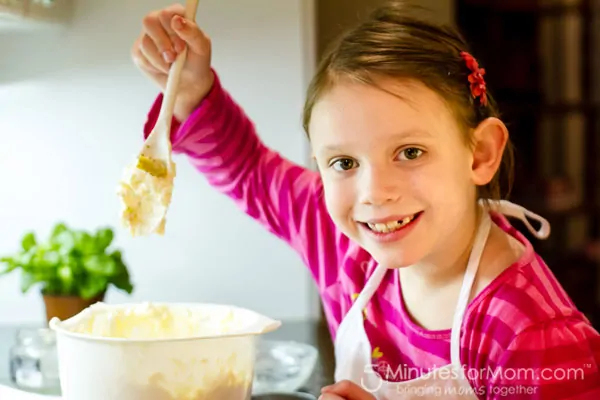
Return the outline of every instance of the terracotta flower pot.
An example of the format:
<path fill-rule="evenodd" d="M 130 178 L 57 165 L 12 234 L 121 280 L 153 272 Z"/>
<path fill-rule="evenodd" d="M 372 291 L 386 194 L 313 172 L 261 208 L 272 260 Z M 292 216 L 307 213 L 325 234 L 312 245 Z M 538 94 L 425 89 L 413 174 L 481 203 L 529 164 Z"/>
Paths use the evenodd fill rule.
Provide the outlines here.
<path fill-rule="evenodd" d="M 65 296 L 43 295 L 44 305 L 45 303 L 46 318 L 48 323 L 53 317 L 57 317 L 62 320 L 65 320 L 77 314 L 89 306 L 97 302 L 104 301 L 105 293 L 101 293 L 101 294 L 91 299 L 87 300 L 77 296 Z"/>

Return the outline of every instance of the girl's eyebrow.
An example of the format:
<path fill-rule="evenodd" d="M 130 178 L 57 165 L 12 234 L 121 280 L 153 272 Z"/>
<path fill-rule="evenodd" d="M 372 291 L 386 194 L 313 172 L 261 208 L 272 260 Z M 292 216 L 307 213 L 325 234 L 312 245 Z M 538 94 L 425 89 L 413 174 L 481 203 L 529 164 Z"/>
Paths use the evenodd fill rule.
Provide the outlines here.
<path fill-rule="evenodd" d="M 423 129 L 417 128 L 415 129 L 410 129 L 403 131 L 400 132 L 392 136 L 395 139 L 403 139 L 416 137 L 420 138 L 427 137 L 431 138 L 433 136 L 430 131 L 428 131 Z"/>
<path fill-rule="evenodd" d="M 433 138 L 433 135 L 429 131 L 421 129 L 407 129 L 391 136 L 392 139 L 400 141 L 401 140 L 405 140 L 409 138 Z M 328 144 L 322 147 L 322 151 L 333 152 L 337 152 L 342 151 L 352 143 L 345 143 L 343 147 L 338 144 Z"/>

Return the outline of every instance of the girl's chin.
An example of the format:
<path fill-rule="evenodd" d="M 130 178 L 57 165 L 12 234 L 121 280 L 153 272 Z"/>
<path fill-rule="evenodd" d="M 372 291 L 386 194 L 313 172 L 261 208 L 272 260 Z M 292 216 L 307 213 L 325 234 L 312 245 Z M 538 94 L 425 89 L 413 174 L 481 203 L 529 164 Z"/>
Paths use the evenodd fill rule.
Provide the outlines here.
<path fill-rule="evenodd" d="M 392 252 L 388 250 L 384 251 L 374 249 L 374 250 L 370 253 L 375 260 L 378 264 L 383 265 L 390 269 L 397 269 L 409 267 L 418 263 L 422 259 L 423 258 L 414 253 L 414 251 L 411 251 L 412 254 L 408 254 L 405 252 L 400 251 L 396 251 Z"/>

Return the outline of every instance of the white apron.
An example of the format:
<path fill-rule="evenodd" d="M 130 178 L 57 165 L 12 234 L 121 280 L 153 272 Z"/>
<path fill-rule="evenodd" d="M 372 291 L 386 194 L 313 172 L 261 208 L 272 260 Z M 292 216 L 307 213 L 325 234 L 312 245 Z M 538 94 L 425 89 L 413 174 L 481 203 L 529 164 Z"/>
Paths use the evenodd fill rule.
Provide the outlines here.
<path fill-rule="evenodd" d="M 482 219 L 477 232 L 469 259 L 454 315 L 451 333 L 451 363 L 412 380 L 400 382 L 390 382 L 377 375 L 372 365 L 372 350 L 363 325 L 363 310 L 377 289 L 388 270 L 385 266 L 379 265 L 370 278 L 339 326 L 334 345 L 336 366 L 335 381 L 350 380 L 371 393 L 378 399 L 474 399 L 478 399 L 477 394 L 465 377 L 460 358 L 460 332 L 464 314 L 467 308 L 473 283 L 488 236 L 492 222 L 488 212 L 483 212 Z M 490 201 L 494 210 L 506 215 L 521 219 L 535 236 L 542 239 L 549 237 L 550 225 L 545 219 L 515 204 L 503 200 L 501 201 Z M 526 217 L 534 219 L 542 224 L 538 232 L 530 224 Z"/>

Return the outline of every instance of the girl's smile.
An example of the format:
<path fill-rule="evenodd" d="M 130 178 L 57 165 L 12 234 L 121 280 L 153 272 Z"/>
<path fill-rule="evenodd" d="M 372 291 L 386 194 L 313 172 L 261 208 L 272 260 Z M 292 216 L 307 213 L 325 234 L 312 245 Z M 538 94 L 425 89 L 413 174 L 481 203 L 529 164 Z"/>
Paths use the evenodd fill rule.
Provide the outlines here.
<path fill-rule="evenodd" d="M 369 235 L 371 239 L 381 243 L 386 243 L 398 241 L 402 239 L 411 232 L 419 220 L 423 212 L 417 212 L 419 213 L 401 216 L 394 216 L 386 218 L 374 219 L 368 220 L 364 222 L 357 221 L 361 230 L 363 231 L 365 235 Z"/>

